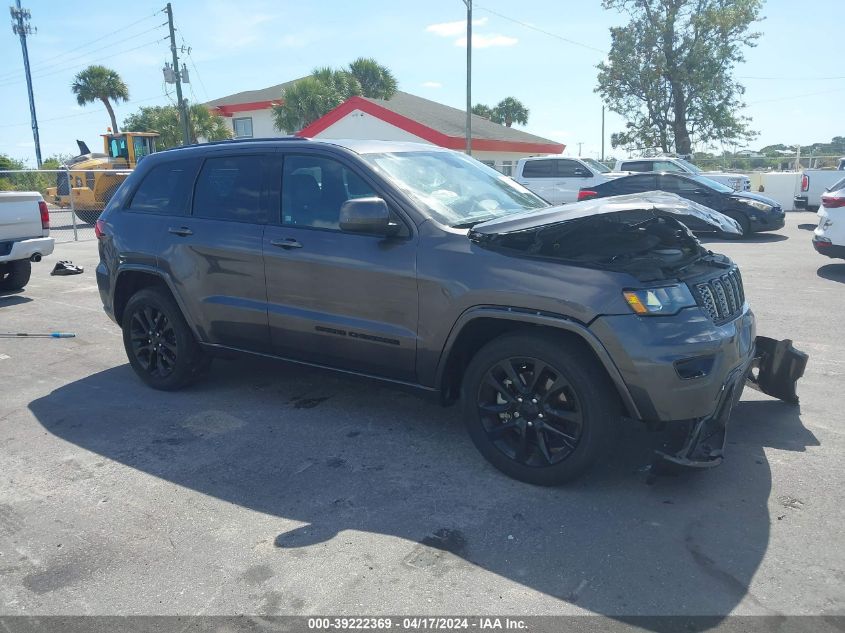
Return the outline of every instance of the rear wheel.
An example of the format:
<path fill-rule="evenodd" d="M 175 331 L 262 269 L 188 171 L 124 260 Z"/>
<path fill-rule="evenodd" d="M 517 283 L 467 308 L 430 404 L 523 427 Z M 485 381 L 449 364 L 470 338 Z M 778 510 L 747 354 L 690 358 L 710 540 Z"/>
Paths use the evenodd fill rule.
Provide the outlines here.
<path fill-rule="evenodd" d="M 142 380 L 151 387 L 162 390 L 174 390 L 185 386 L 196 379 L 209 364 L 209 358 L 202 351 L 176 303 L 166 290 L 159 288 L 146 288 L 133 295 L 127 303 L 122 320 L 124 346 L 131 366 Z"/>
<path fill-rule="evenodd" d="M 618 399 L 606 375 L 592 355 L 580 348 L 573 348 L 554 336 L 506 335 L 489 343 L 477 353 L 468 366 L 463 380 L 462 397 L 465 420 L 470 435 L 477 448 L 493 465 L 511 477 L 533 484 L 556 485 L 576 478 L 592 466 L 601 455 L 611 439 L 619 414 Z"/>
<path fill-rule="evenodd" d="M 29 281 L 31 276 L 31 262 L 28 260 L 17 260 L 0 263 L 0 290 L 7 291 L 19 290 L 25 287 Z"/>

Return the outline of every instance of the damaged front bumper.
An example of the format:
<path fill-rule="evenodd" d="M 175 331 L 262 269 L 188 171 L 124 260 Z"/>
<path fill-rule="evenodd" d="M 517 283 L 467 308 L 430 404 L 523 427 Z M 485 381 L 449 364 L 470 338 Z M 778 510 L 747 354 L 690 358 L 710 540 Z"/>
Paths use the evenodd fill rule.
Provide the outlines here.
<path fill-rule="evenodd" d="M 716 408 L 711 415 L 688 422 L 687 432 L 678 439 L 673 446 L 665 450 L 656 450 L 655 468 L 668 464 L 690 468 L 708 468 L 718 466 L 723 460 L 726 441 L 727 424 L 733 409 L 739 400 L 746 384 L 755 389 L 791 404 L 798 404 L 799 400 L 796 391 L 796 383 L 803 375 L 809 355 L 793 348 L 791 340 L 778 341 L 770 338 L 759 336 L 755 340 L 755 352 L 750 361 L 734 370 L 724 382 Z"/>

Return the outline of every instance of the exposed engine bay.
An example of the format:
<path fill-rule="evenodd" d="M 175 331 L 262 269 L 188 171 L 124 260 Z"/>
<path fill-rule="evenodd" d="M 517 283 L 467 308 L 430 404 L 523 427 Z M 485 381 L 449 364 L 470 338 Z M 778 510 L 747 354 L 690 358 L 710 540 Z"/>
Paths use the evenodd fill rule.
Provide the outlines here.
<path fill-rule="evenodd" d="M 707 257 L 715 263 L 728 260 L 705 249 L 685 225 L 670 214 L 654 208 L 596 215 L 489 236 L 474 240 L 486 246 L 530 256 L 559 260 L 571 264 L 627 272 L 644 281 L 664 279 L 669 275 L 675 276 Z"/>

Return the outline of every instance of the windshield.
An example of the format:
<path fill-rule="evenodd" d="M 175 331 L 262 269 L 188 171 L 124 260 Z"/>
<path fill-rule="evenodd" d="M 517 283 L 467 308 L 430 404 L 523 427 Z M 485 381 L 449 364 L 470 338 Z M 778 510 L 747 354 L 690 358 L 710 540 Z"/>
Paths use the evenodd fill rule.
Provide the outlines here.
<path fill-rule="evenodd" d="M 601 163 L 592 159 L 586 158 L 581 160 L 599 173 L 606 173 L 612 171 L 608 167 Z"/>
<path fill-rule="evenodd" d="M 719 182 L 704 176 L 698 175 L 692 177 L 693 179 L 711 188 L 723 193 L 734 193 L 734 189 L 723 184 Z"/>
<path fill-rule="evenodd" d="M 701 170 L 696 166 L 683 159 L 679 158 L 672 159 L 687 168 L 692 173 L 696 174 L 700 174 Z"/>
<path fill-rule="evenodd" d="M 442 151 L 409 152 L 365 154 L 361 157 L 383 174 L 418 203 L 437 221 L 456 228 L 468 228 L 479 222 L 496 219 L 509 215 L 550 206 L 547 202 L 504 175 L 462 154 Z"/>

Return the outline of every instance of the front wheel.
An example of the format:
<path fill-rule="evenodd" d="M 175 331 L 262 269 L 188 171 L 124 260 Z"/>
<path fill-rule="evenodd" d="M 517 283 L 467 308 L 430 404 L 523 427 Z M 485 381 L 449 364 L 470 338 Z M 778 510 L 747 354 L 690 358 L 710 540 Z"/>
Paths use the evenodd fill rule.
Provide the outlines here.
<path fill-rule="evenodd" d="M 122 322 L 124 346 L 131 366 L 139 377 L 149 386 L 161 390 L 174 390 L 185 386 L 197 378 L 208 365 L 208 358 L 202 351 L 176 303 L 167 291 L 161 288 L 154 287 L 141 290 L 131 297 L 124 311 Z"/>
<path fill-rule="evenodd" d="M 750 237 L 752 232 L 751 230 L 749 218 L 743 213 L 725 213 L 726 216 L 736 221 L 739 225 L 742 231 L 742 235 L 738 235 L 729 233 L 724 233 L 722 234 L 725 239 L 736 240 L 742 239 Z"/>
<path fill-rule="evenodd" d="M 483 456 L 502 472 L 516 479 L 537 485 L 557 485 L 576 478 L 590 468 L 602 454 L 612 438 L 620 413 L 617 396 L 604 371 L 588 351 L 567 344 L 556 337 L 518 334 L 504 336 L 490 342 L 473 357 L 463 378 L 462 397 L 464 417 L 470 437 Z"/>

